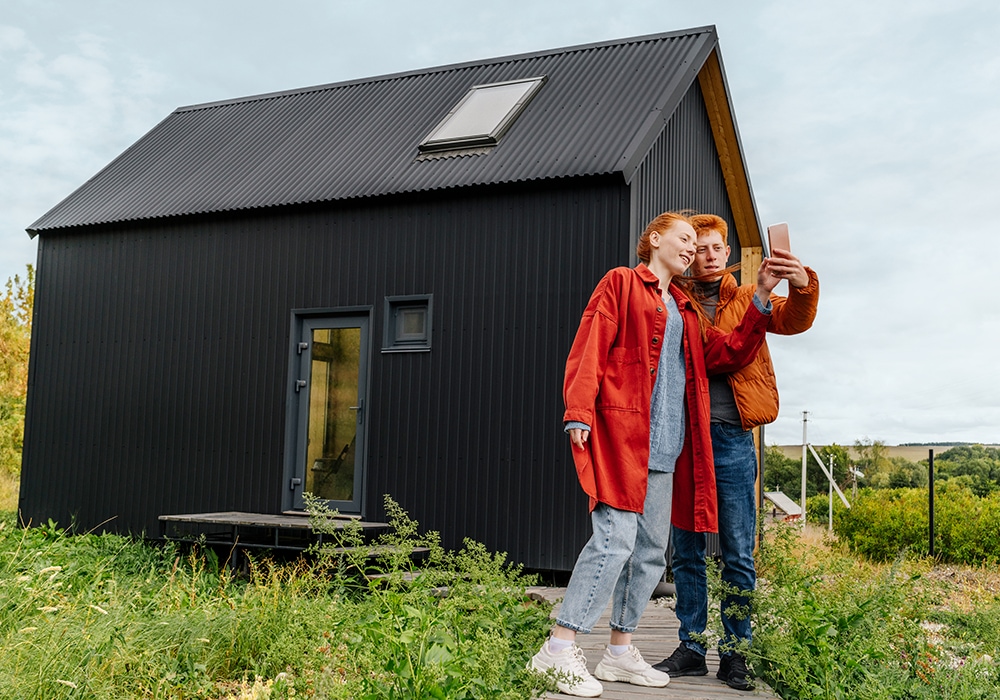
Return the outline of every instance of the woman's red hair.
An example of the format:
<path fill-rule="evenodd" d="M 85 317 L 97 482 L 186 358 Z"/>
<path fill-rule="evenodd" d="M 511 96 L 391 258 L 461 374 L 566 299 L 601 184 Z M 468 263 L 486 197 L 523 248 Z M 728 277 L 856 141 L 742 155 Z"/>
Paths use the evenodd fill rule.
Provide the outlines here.
<path fill-rule="evenodd" d="M 678 212 L 670 211 L 662 213 L 650 221 L 643 233 L 640 236 L 636 248 L 636 253 L 639 260 L 646 264 L 649 263 L 651 255 L 651 247 L 649 242 L 649 238 L 652 232 L 656 231 L 662 234 L 678 221 L 682 221 L 691 224 L 691 220 L 688 216 L 690 212 L 686 210 Z"/>

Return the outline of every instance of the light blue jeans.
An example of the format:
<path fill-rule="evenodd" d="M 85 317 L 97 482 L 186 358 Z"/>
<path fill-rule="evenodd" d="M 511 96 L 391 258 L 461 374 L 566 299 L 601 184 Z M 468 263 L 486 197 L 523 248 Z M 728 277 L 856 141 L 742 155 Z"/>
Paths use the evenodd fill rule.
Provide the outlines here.
<path fill-rule="evenodd" d="M 650 471 L 643 514 L 619 510 L 599 502 L 592 514 L 593 534 L 577 559 L 556 623 L 577 632 L 589 633 L 604 611 L 610 598 L 612 602 L 611 628 L 629 633 L 635 630 L 647 604 L 665 569 L 665 553 L 669 537 L 673 487 L 673 473 Z"/>

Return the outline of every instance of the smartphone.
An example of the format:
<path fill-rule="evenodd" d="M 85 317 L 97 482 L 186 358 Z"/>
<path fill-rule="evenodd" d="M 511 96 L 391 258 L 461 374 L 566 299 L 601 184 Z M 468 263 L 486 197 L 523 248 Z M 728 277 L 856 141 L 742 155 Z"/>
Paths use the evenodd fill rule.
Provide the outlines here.
<path fill-rule="evenodd" d="M 768 234 L 769 250 L 780 249 L 790 252 L 789 235 L 787 223 L 782 222 L 768 226 L 767 230 Z"/>

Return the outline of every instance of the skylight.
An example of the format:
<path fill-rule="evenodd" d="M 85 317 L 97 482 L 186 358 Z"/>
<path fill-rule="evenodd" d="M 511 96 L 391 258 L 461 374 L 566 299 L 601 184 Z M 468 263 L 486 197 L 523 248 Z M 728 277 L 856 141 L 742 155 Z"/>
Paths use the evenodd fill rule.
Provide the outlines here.
<path fill-rule="evenodd" d="M 495 145 L 547 79 L 541 76 L 520 80 L 473 86 L 462 99 L 418 146 L 420 152 L 425 152 Z"/>

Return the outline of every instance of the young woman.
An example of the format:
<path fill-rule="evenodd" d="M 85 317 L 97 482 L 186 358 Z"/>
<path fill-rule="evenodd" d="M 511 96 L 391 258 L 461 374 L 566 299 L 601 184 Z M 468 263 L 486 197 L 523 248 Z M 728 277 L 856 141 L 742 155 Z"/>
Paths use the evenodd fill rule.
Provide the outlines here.
<path fill-rule="evenodd" d="M 655 687 L 666 686 L 670 676 L 651 667 L 631 643 L 632 634 L 663 571 L 671 523 L 693 531 L 717 530 L 716 498 L 711 445 L 707 372 L 732 372 L 751 362 L 762 342 L 768 321 L 770 291 L 781 280 L 770 273 L 768 259 L 759 268 L 757 291 L 739 326 L 727 335 L 703 323 L 677 281 L 694 259 L 697 237 L 685 215 L 669 211 L 655 218 L 641 235 L 636 252 L 642 262 L 634 269 L 622 267 L 608 271 L 592 293 L 567 361 L 564 387 L 565 429 L 569 435 L 580 484 L 590 498 L 593 534 L 578 558 L 551 635 L 530 663 L 539 672 L 553 671 L 561 693 L 592 698 L 604 692 L 601 683 L 589 673 L 583 653 L 575 643 L 576 633 L 589 633 L 611 599 L 611 643 L 595 670 L 597 678 Z"/>

